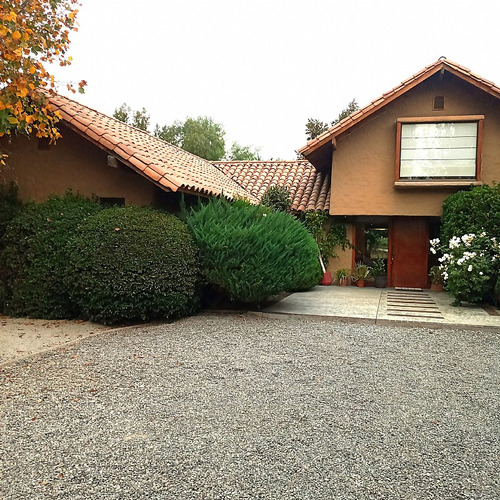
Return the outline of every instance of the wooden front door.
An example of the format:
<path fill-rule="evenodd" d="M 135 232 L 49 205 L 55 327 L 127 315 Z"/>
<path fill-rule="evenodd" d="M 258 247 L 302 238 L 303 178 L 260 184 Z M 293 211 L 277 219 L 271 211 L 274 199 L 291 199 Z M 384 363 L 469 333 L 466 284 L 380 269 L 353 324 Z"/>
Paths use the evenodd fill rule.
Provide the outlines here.
<path fill-rule="evenodd" d="M 389 235 L 389 286 L 395 287 L 428 288 L 428 277 L 427 273 L 429 248 L 428 223 L 426 219 L 422 217 L 393 217 L 391 221 Z"/>

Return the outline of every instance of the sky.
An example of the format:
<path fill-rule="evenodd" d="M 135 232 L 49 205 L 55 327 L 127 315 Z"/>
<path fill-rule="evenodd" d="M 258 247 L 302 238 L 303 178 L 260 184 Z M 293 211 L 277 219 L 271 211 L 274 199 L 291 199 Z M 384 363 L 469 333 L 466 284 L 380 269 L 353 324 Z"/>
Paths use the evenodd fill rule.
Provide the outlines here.
<path fill-rule="evenodd" d="M 309 117 L 331 122 L 354 97 L 362 107 L 444 55 L 488 79 L 500 84 L 499 29 L 500 3 L 493 0 L 456 1 L 434 0 L 363 0 L 140 0 L 83 0 L 78 17 L 79 31 L 72 34 L 69 54 L 74 58 L 70 67 L 52 69 L 59 82 L 87 80 L 86 94 L 71 96 L 87 106 L 109 115 L 125 101 L 133 110 L 145 107 L 151 116 L 151 128 L 191 117 L 208 116 L 224 127 L 227 148 L 234 142 L 259 148 L 262 159 L 294 159 L 296 150 L 306 144 L 305 125 Z"/>

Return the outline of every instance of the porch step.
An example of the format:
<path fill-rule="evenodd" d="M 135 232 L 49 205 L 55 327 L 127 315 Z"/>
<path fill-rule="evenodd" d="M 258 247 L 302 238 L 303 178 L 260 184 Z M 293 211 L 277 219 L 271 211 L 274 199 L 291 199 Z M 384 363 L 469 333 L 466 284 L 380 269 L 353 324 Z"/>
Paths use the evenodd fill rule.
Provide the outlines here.
<path fill-rule="evenodd" d="M 435 302 L 428 293 L 424 292 L 420 289 L 404 289 L 398 288 L 393 290 L 389 290 L 385 292 L 385 299 L 387 314 L 389 316 L 394 316 L 398 317 L 444 320 L 444 317 Z"/>

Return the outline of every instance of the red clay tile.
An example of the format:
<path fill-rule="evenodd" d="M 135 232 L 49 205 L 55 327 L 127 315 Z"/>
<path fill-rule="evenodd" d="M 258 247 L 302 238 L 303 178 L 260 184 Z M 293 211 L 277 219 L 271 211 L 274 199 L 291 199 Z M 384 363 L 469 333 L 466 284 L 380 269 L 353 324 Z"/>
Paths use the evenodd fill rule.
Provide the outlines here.
<path fill-rule="evenodd" d="M 53 107 L 61 112 L 62 122 L 70 125 L 72 129 L 108 151 L 113 151 L 123 162 L 141 170 L 153 182 L 160 186 L 175 190 L 182 186 L 193 192 L 219 195 L 221 193 L 230 198 L 237 197 L 246 198 L 253 202 L 257 201 L 255 197 L 244 189 L 240 185 L 209 162 L 165 142 L 143 131 L 137 129 L 85 106 L 71 99 L 56 94 L 47 98 Z"/>

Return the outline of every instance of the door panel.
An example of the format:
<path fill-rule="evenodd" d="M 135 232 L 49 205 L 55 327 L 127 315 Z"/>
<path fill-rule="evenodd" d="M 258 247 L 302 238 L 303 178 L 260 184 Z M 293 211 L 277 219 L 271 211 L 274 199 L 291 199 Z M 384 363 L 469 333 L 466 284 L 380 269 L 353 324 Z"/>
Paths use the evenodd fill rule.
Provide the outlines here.
<path fill-rule="evenodd" d="M 427 274 L 429 246 L 428 231 L 428 224 L 426 219 L 422 217 L 395 217 L 391 219 L 390 236 L 390 250 L 389 285 L 395 287 L 428 288 L 428 278 Z"/>

